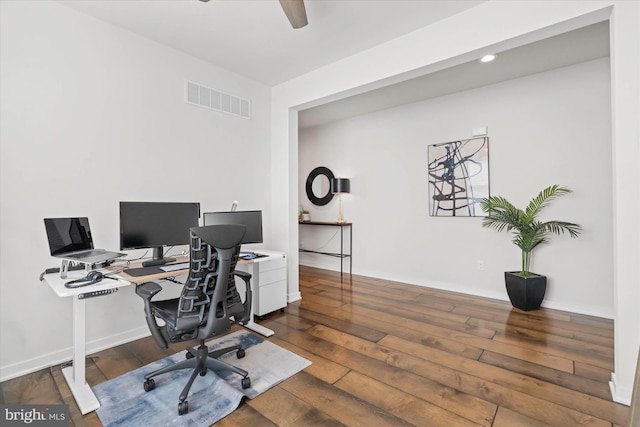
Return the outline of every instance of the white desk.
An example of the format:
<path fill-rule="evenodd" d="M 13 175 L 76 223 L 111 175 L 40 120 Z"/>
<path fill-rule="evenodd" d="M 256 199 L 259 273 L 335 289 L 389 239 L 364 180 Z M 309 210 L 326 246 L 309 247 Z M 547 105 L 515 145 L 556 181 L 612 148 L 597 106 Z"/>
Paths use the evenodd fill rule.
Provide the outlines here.
<path fill-rule="evenodd" d="M 70 280 L 82 278 L 86 275 L 86 271 L 72 271 L 67 273 L 67 278 L 61 278 L 59 273 L 52 273 L 44 276 L 45 280 L 59 297 L 72 297 L 73 305 L 73 364 L 61 370 L 83 415 L 100 408 L 100 404 L 90 387 L 86 382 L 85 375 L 86 362 L 85 311 L 86 299 L 82 297 L 88 292 L 111 290 L 133 284 L 123 279 L 114 280 L 105 278 L 100 283 L 78 288 L 67 288 L 63 285 Z M 100 271 L 108 273 L 105 269 Z"/>
<path fill-rule="evenodd" d="M 86 317 L 85 306 L 87 293 L 102 291 L 116 290 L 119 288 L 148 281 L 159 280 L 163 278 L 188 274 L 188 269 L 147 276 L 135 277 L 121 273 L 111 276 L 117 280 L 105 278 L 99 283 L 78 288 L 68 288 L 63 285 L 68 281 L 81 278 L 86 275 L 86 271 L 70 271 L 64 279 L 60 277 L 60 273 L 53 273 L 44 275 L 44 280 L 59 297 L 71 297 L 73 302 L 73 353 L 72 366 L 63 368 L 62 372 L 83 415 L 100 408 L 100 404 L 90 387 L 86 382 L 85 374 L 86 364 Z M 259 250 L 258 252 L 269 256 L 247 260 L 240 260 L 237 265 L 251 267 L 252 278 L 251 282 L 252 292 L 258 292 L 259 272 L 258 264 L 272 260 L 281 260 L 285 254 Z M 266 336 L 273 336 L 273 331 L 254 322 L 254 305 L 252 302 L 250 322 L 245 325 L 249 329 Z M 113 269 L 120 270 L 120 268 L 111 267 L 111 271 L 103 269 L 98 271 L 105 273 L 113 273 Z M 145 315 L 141 309 L 141 316 Z"/>

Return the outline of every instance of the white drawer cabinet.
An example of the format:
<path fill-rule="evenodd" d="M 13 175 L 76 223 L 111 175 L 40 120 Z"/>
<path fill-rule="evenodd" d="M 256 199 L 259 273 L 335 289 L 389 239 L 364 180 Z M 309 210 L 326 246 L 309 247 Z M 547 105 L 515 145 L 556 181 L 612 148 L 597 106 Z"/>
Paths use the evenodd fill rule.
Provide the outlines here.
<path fill-rule="evenodd" d="M 243 270 L 252 274 L 251 285 L 253 293 L 253 312 L 255 315 L 262 316 L 277 310 L 286 308 L 287 302 L 287 276 L 286 259 L 283 253 L 261 250 L 256 250 L 257 253 L 265 254 L 269 257 L 257 258 L 252 264 L 244 265 L 238 265 L 237 268 Z"/>
<path fill-rule="evenodd" d="M 253 295 L 253 302 L 255 305 L 255 314 L 261 316 L 286 307 L 287 282 L 286 281 L 286 259 L 283 257 L 256 263 L 259 271 L 257 278 L 257 287 L 258 291 Z"/>

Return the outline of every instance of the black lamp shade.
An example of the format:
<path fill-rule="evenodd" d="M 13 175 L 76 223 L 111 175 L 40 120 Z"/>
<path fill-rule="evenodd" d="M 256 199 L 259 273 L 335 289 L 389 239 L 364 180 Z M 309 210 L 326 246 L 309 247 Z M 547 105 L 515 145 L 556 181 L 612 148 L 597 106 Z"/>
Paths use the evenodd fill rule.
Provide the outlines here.
<path fill-rule="evenodd" d="M 331 182 L 331 192 L 335 194 L 340 193 L 350 193 L 350 180 L 346 178 L 334 178 Z"/>

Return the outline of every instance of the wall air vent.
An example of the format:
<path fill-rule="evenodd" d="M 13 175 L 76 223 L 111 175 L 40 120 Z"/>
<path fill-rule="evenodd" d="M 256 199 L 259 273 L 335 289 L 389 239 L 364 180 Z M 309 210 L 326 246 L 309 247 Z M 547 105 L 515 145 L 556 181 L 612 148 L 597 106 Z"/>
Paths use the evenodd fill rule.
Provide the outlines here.
<path fill-rule="evenodd" d="M 234 96 L 215 89 L 210 88 L 191 81 L 185 80 L 185 103 L 195 105 L 217 111 L 249 119 L 251 119 L 251 101 Z"/>

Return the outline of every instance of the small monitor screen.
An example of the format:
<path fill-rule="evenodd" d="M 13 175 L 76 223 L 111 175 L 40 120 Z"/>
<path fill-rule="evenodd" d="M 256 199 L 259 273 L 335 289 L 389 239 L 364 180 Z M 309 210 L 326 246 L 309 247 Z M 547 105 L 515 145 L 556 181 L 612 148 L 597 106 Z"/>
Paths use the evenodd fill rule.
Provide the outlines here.
<path fill-rule="evenodd" d="M 256 210 L 258 211 L 236 211 L 203 213 L 203 219 L 204 225 L 237 224 L 246 225 L 246 230 L 242 243 L 244 244 L 257 243 L 263 243 L 262 224 L 262 211 Z"/>
<path fill-rule="evenodd" d="M 76 217 L 72 218 L 45 218 L 44 220 L 50 248 L 51 255 L 55 255 L 66 254 L 70 252 L 93 249 L 93 243 L 88 218 L 84 217 Z"/>
<path fill-rule="evenodd" d="M 198 203 L 154 202 L 120 202 L 120 249 L 157 248 L 165 246 L 184 245 L 189 243 L 189 228 L 199 226 L 200 207 Z"/>

